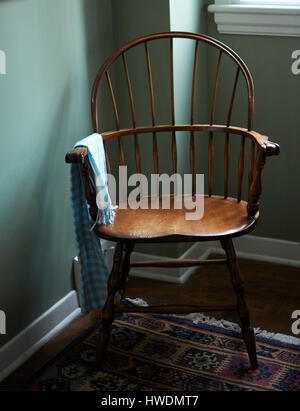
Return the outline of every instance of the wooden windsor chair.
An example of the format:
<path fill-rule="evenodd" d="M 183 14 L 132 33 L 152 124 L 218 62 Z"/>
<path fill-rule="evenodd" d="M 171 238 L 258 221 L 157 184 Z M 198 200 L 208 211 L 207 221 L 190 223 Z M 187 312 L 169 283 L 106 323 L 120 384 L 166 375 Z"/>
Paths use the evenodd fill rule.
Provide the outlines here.
<path fill-rule="evenodd" d="M 118 139 L 119 165 L 125 165 L 125 157 L 121 138 L 133 134 L 136 170 L 141 174 L 141 156 L 138 135 L 153 133 L 153 158 L 155 174 L 159 174 L 159 159 L 157 133 L 170 133 L 173 171 L 177 173 L 177 144 L 176 131 L 190 132 L 190 142 L 189 153 L 191 174 L 195 176 L 195 132 L 208 133 L 208 192 L 204 200 L 204 217 L 198 221 L 187 221 L 184 217 L 185 210 L 175 210 L 127 209 L 117 209 L 114 225 L 97 225 L 94 229 L 95 234 L 101 238 L 116 242 L 113 267 L 108 280 L 108 294 L 106 302 L 101 312 L 101 322 L 97 350 L 97 365 L 101 365 L 108 343 L 114 314 L 120 312 L 167 313 L 182 313 L 229 310 L 238 312 L 244 341 L 249 355 L 252 371 L 258 368 L 254 333 L 250 323 L 249 311 L 244 296 L 244 287 L 237 260 L 232 238 L 248 233 L 254 228 L 259 216 L 259 199 L 262 190 L 261 173 L 264 166 L 266 157 L 279 154 L 279 145 L 269 141 L 267 137 L 253 131 L 254 87 L 250 72 L 240 57 L 227 46 L 219 41 L 205 35 L 180 32 L 170 32 L 149 35 L 134 40 L 124 45 L 109 57 L 98 72 L 92 91 L 91 106 L 94 131 L 102 134 L 106 153 L 107 170 L 110 174 L 110 162 L 108 157 L 107 144 L 112 139 Z M 164 305 L 141 307 L 124 306 L 116 302 L 116 294 L 123 296 L 126 282 L 131 267 L 188 267 L 217 263 L 226 263 L 231 275 L 231 282 L 237 298 L 237 304 L 232 306 Z M 130 256 L 136 243 L 198 242 L 196 241 L 220 240 L 226 258 L 201 260 L 193 259 L 186 260 L 174 259 L 160 261 L 130 262 Z M 178 38 L 186 39 L 195 43 L 191 98 L 191 112 L 189 124 L 177 125 L 175 120 L 174 65 L 173 42 Z M 155 102 L 151 61 L 148 44 L 161 39 L 167 40 L 170 45 L 170 78 L 171 102 L 170 106 L 171 124 L 166 125 L 156 124 L 155 117 Z M 217 50 L 218 56 L 210 113 L 210 120 L 208 124 L 199 124 L 194 121 L 196 79 L 199 43 L 203 43 Z M 151 110 L 152 125 L 137 126 L 136 114 L 132 88 L 127 61 L 127 52 L 139 45 L 144 48 Z M 228 55 L 236 68 L 236 72 L 229 107 L 226 125 L 214 124 L 217 91 L 222 57 Z M 113 64 L 120 59 L 126 80 L 132 119 L 132 128 L 121 128 L 116 98 L 114 93 L 110 74 Z M 66 163 L 79 163 L 86 188 L 86 195 L 92 220 L 98 215 L 94 187 L 91 180 L 86 148 L 76 148 L 66 154 Z M 214 137 L 215 132 L 224 134 L 224 195 L 213 195 Z M 98 119 L 98 91 L 106 79 L 117 129 L 111 131 L 100 130 Z M 238 81 L 241 74 L 246 82 L 248 111 L 247 128 L 235 127 L 230 125 Z M 229 197 L 229 173 L 230 135 L 240 136 L 241 142 L 237 171 L 238 177 L 237 198 Z M 248 171 L 248 201 L 242 201 L 242 190 L 245 162 L 245 140 L 250 141 L 250 157 Z M 162 211 L 164 218 L 159 218 Z"/>

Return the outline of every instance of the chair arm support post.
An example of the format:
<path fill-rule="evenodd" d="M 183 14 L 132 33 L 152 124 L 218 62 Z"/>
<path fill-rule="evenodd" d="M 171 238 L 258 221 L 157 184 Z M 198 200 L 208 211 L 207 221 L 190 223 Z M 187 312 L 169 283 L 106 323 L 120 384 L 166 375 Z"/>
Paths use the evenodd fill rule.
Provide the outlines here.
<path fill-rule="evenodd" d="M 269 141 L 267 137 L 259 134 L 255 132 L 251 132 L 254 136 L 258 144 L 259 148 L 255 165 L 254 177 L 252 182 L 249 187 L 248 196 L 248 206 L 247 204 L 248 217 L 253 218 L 259 209 L 259 198 L 261 194 L 262 190 L 262 171 L 265 165 L 266 157 L 269 156 L 278 155 L 280 152 L 280 146 L 276 143 Z"/>
<path fill-rule="evenodd" d="M 93 221 L 95 221 L 97 217 L 98 209 L 96 202 L 96 198 L 95 189 L 92 182 L 91 178 L 90 165 L 87 154 L 88 152 L 86 147 L 77 147 L 67 153 L 65 157 L 66 163 L 78 164 L 84 185 L 85 195 L 87 201 L 89 206 L 89 213 Z"/>
<path fill-rule="evenodd" d="M 261 194 L 262 190 L 262 180 L 261 182 L 262 173 L 265 163 L 265 159 L 266 155 L 264 151 L 259 151 L 257 157 L 255 168 L 254 177 L 252 182 L 249 188 L 248 197 L 248 202 L 247 206 L 248 216 L 250 218 L 254 217 L 259 209 L 259 198 Z"/>
<path fill-rule="evenodd" d="M 85 191 L 85 195 L 87 202 L 89 206 L 89 213 L 93 221 L 97 220 L 98 207 L 96 201 L 96 196 L 95 189 L 92 183 L 90 169 L 90 165 L 88 159 L 88 157 L 84 157 L 84 161 L 80 166 L 80 170 L 83 180 L 84 187 Z"/>

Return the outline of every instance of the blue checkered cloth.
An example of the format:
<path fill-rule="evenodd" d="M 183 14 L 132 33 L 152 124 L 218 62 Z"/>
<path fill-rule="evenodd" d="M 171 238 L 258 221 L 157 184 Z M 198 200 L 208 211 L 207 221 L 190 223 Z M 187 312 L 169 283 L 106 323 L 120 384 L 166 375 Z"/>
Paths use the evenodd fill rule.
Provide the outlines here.
<path fill-rule="evenodd" d="M 113 222 L 114 214 L 114 208 L 110 201 L 109 195 L 107 190 L 108 199 L 106 196 L 106 207 L 102 204 L 98 212 L 97 220 L 92 222 L 88 210 L 88 206 L 84 192 L 84 185 L 78 164 L 71 164 L 71 197 L 73 209 L 76 238 L 79 251 L 79 260 L 81 272 L 80 279 L 80 301 L 83 314 L 87 314 L 93 310 L 102 307 L 105 302 L 107 294 L 107 285 L 108 272 L 102 251 L 100 240 L 92 230 L 95 224 L 104 224 Z M 105 157 L 102 138 L 100 134 L 94 134 L 76 143 L 75 147 L 84 146 L 88 148 L 88 158 L 94 172 L 94 179 L 101 177 L 102 184 L 96 184 L 96 193 L 107 188 L 107 179 Z"/>

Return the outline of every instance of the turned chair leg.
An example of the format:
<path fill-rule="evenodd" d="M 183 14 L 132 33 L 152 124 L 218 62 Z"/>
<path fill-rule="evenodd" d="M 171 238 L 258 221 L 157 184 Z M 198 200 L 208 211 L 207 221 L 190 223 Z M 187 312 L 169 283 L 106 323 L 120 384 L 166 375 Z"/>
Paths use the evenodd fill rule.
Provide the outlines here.
<path fill-rule="evenodd" d="M 130 257 L 132 252 L 134 248 L 134 243 L 128 242 L 129 243 L 125 243 L 125 254 L 121 270 L 121 282 L 119 291 L 120 299 L 123 299 L 125 291 L 126 283 L 127 282 L 130 269 Z"/>
<path fill-rule="evenodd" d="M 123 254 L 123 243 L 117 243 L 112 270 L 108 279 L 107 288 L 107 298 L 104 306 L 101 313 L 101 321 L 99 330 L 99 334 L 97 343 L 96 356 L 96 365 L 98 369 L 99 369 L 104 357 L 105 353 L 108 343 L 110 335 L 111 330 L 111 326 L 114 318 L 114 301 L 116 292 L 119 291 L 121 283 L 121 277 L 120 268 L 122 260 Z"/>
<path fill-rule="evenodd" d="M 226 254 L 227 258 L 227 262 L 228 268 L 231 274 L 231 281 L 235 292 L 237 297 L 237 308 L 241 324 L 242 333 L 251 364 L 251 369 L 254 370 L 258 369 L 258 365 L 256 351 L 256 346 L 254 333 L 253 329 L 250 324 L 250 315 L 248 307 L 245 300 L 244 293 L 244 284 L 241 275 L 237 260 L 235 251 L 233 243 L 231 239 L 224 239 L 226 240 L 221 240 L 221 244 Z"/>

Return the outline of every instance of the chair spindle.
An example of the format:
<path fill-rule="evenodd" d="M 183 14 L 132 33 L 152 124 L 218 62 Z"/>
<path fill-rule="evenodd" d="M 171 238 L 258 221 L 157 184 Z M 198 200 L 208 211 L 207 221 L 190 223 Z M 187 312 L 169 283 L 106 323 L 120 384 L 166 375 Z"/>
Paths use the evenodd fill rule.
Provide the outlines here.
<path fill-rule="evenodd" d="M 241 145 L 239 158 L 238 167 L 238 190 L 237 201 L 239 202 L 241 201 L 242 193 L 242 187 L 244 171 L 244 167 L 245 151 L 245 138 L 244 135 L 241 139 Z"/>
<path fill-rule="evenodd" d="M 210 132 L 209 135 L 209 186 L 208 193 L 210 198 L 212 194 L 213 182 L 213 167 L 214 153 L 213 136 L 213 132 Z M 218 84 L 220 68 L 221 67 L 222 51 L 223 50 L 220 50 L 218 60 L 214 85 L 212 102 L 211 111 L 210 121 L 210 125 L 213 125 L 214 121 L 215 111 L 216 96 Z"/>
<path fill-rule="evenodd" d="M 171 38 L 170 41 L 170 65 L 171 87 L 171 115 L 172 125 L 175 125 L 175 105 L 174 84 L 174 69 L 173 48 L 173 38 Z M 177 148 L 176 135 L 175 131 L 172 131 L 172 155 L 173 169 L 173 173 L 177 173 Z"/>
<path fill-rule="evenodd" d="M 120 124 L 118 112 L 115 97 L 112 85 L 110 76 L 108 71 L 105 72 L 108 85 L 111 98 L 113 107 L 114 114 L 115 118 L 116 128 L 118 131 L 120 128 Z"/>
<path fill-rule="evenodd" d="M 106 71 L 106 77 L 109 89 L 113 107 L 114 114 L 115 118 L 116 128 L 118 131 L 120 128 L 120 124 L 118 112 L 115 97 L 113 90 L 113 89 L 110 76 L 108 71 Z M 118 142 L 119 158 L 119 162 L 120 166 L 125 164 L 123 147 L 122 145 L 122 141 L 121 137 L 118 137 Z"/>
<path fill-rule="evenodd" d="M 226 134 L 224 153 L 224 199 L 228 198 L 228 193 L 229 173 L 230 156 L 229 141 L 229 133 Z M 226 124 L 228 128 L 230 125 L 232 113 L 233 106 L 236 92 L 239 76 L 240 70 L 239 66 L 237 69 L 232 93 L 230 103 Z"/>
<path fill-rule="evenodd" d="M 153 84 L 151 66 L 150 56 L 147 42 L 145 42 L 145 48 L 147 64 L 148 79 L 149 85 L 150 98 L 151 104 L 152 126 L 155 126 L 155 114 L 154 99 Z M 153 151 L 154 169 L 156 174 L 160 173 L 159 172 L 159 166 L 158 149 L 156 133 L 154 131 L 153 136 Z"/>
<path fill-rule="evenodd" d="M 124 53 L 122 53 L 122 57 L 123 63 L 126 79 L 127 86 L 129 95 L 131 111 L 133 128 L 136 128 L 136 117 L 133 96 L 131 83 L 126 58 Z M 135 153 L 135 157 L 137 172 L 141 174 L 141 156 L 140 152 L 138 135 L 136 133 L 134 136 Z"/>
<path fill-rule="evenodd" d="M 253 140 L 251 143 L 251 153 L 249 166 L 248 173 L 248 192 L 250 189 L 251 185 L 253 181 L 255 164 L 255 144 Z"/>
<path fill-rule="evenodd" d="M 194 118 L 195 96 L 196 81 L 197 73 L 198 54 L 199 46 L 199 41 L 196 41 L 195 46 L 194 56 L 193 73 L 192 83 L 191 104 L 191 116 L 190 120 L 192 126 L 194 123 Z M 192 195 L 196 194 L 195 193 L 195 152 L 194 133 L 192 130 L 190 133 L 190 166 L 192 177 Z"/>
<path fill-rule="evenodd" d="M 228 197 L 228 190 L 229 172 L 230 153 L 229 146 L 229 133 L 227 133 L 225 139 L 224 158 L 224 198 L 227 199 Z"/>
<path fill-rule="evenodd" d="M 105 154 L 106 166 L 108 175 L 109 174 L 111 174 L 111 170 L 110 163 L 107 150 L 106 143 L 105 141 L 103 142 Z"/>

